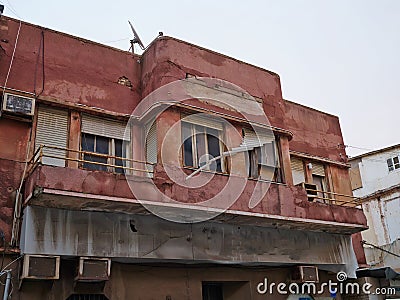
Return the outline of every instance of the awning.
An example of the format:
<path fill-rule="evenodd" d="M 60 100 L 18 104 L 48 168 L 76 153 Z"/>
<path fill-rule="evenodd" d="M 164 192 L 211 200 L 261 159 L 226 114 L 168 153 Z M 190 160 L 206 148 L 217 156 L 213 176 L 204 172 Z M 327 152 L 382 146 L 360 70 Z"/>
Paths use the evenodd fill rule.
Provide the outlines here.
<path fill-rule="evenodd" d="M 396 271 L 389 267 L 383 267 L 379 268 L 370 268 L 360 269 L 356 270 L 356 272 L 357 278 L 366 277 L 378 278 L 382 278 L 391 280 L 396 279 L 400 279 L 400 273 L 396 272 Z"/>

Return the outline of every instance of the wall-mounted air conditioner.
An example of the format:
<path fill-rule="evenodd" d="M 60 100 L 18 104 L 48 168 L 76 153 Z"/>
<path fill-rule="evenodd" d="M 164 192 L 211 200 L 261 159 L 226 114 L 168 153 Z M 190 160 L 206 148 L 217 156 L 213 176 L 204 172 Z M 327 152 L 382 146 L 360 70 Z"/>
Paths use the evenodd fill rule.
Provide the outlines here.
<path fill-rule="evenodd" d="M 35 99 L 18 95 L 7 93 L 5 93 L 4 96 L 2 104 L 2 113 L 9 113 L 21 116 L 27 117 L 31 117 L 34 115 L 35 103 Z"/>
<path fill-rule="evenodd" d="M 92 282 L 101 281 L 105 281 L 109 279 L 111 267 L 111 259 L 107 258 L 80 257 L 78 270 L 78 274 L 76 278 L 77 281 L 88 281 Z"/>
<path fill-rule="evenodd" d="M 306 282 L 313 283 L 318 283 L 319 281 L 318 268 L 314 266 L 298 266 L 293 269 L 292 276 L 292 280 L 297 281 L 304 283 Z"/>
<path fill-rule="evenodd" d="M 23 266 L 22 270 L 21 279 L 51 280 L 59 279 L 60 256 L 35 255 L 25 255 L 23 261 Z"/>

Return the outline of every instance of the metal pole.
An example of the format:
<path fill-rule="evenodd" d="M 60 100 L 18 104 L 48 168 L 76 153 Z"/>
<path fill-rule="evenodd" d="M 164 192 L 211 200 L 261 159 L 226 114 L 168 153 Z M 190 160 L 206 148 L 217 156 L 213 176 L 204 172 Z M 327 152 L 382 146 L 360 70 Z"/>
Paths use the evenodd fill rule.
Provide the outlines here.
<path fill-rule="evenodd" d="M 11 281 L 12 276 L 11 274 L 11 270 L 5 270 L 4 272 L 8 273 L 7 274 L 5 286 L 4 290 L 3 299 L 4 300 L 8 300 L 9 298 L 9 292 Z"/>

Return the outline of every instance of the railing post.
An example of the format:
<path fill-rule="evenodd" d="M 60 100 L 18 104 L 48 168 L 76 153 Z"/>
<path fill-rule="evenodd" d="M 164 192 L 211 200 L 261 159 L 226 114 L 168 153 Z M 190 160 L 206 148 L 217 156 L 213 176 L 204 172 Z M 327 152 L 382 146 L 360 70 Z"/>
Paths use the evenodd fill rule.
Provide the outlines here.
<path fill-rule="evenodd" d="M 39 148 L 40 146 L 39 156 L 39 160 L 40 164 L 43 164 L 43 149 L 44 145 L 40 145 Z"/>

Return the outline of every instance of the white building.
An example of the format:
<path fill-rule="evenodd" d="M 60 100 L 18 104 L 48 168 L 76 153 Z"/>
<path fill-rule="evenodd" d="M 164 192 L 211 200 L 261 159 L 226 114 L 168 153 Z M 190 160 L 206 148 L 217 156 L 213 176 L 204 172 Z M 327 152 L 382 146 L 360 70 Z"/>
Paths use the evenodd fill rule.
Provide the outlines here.
<path fill-rule="evenodd" d="M 367 262 L 372 267 L 390 267 L 398 272 L 400 271 L 400 144 L 370 152 L 351 158 L 349 161 L 352 167 L 350 171 L 352 184 L 353 194 L 362 199 L 364 212 L 367 218 L 369 229 L 361 233 L 362 234 Z"/>

